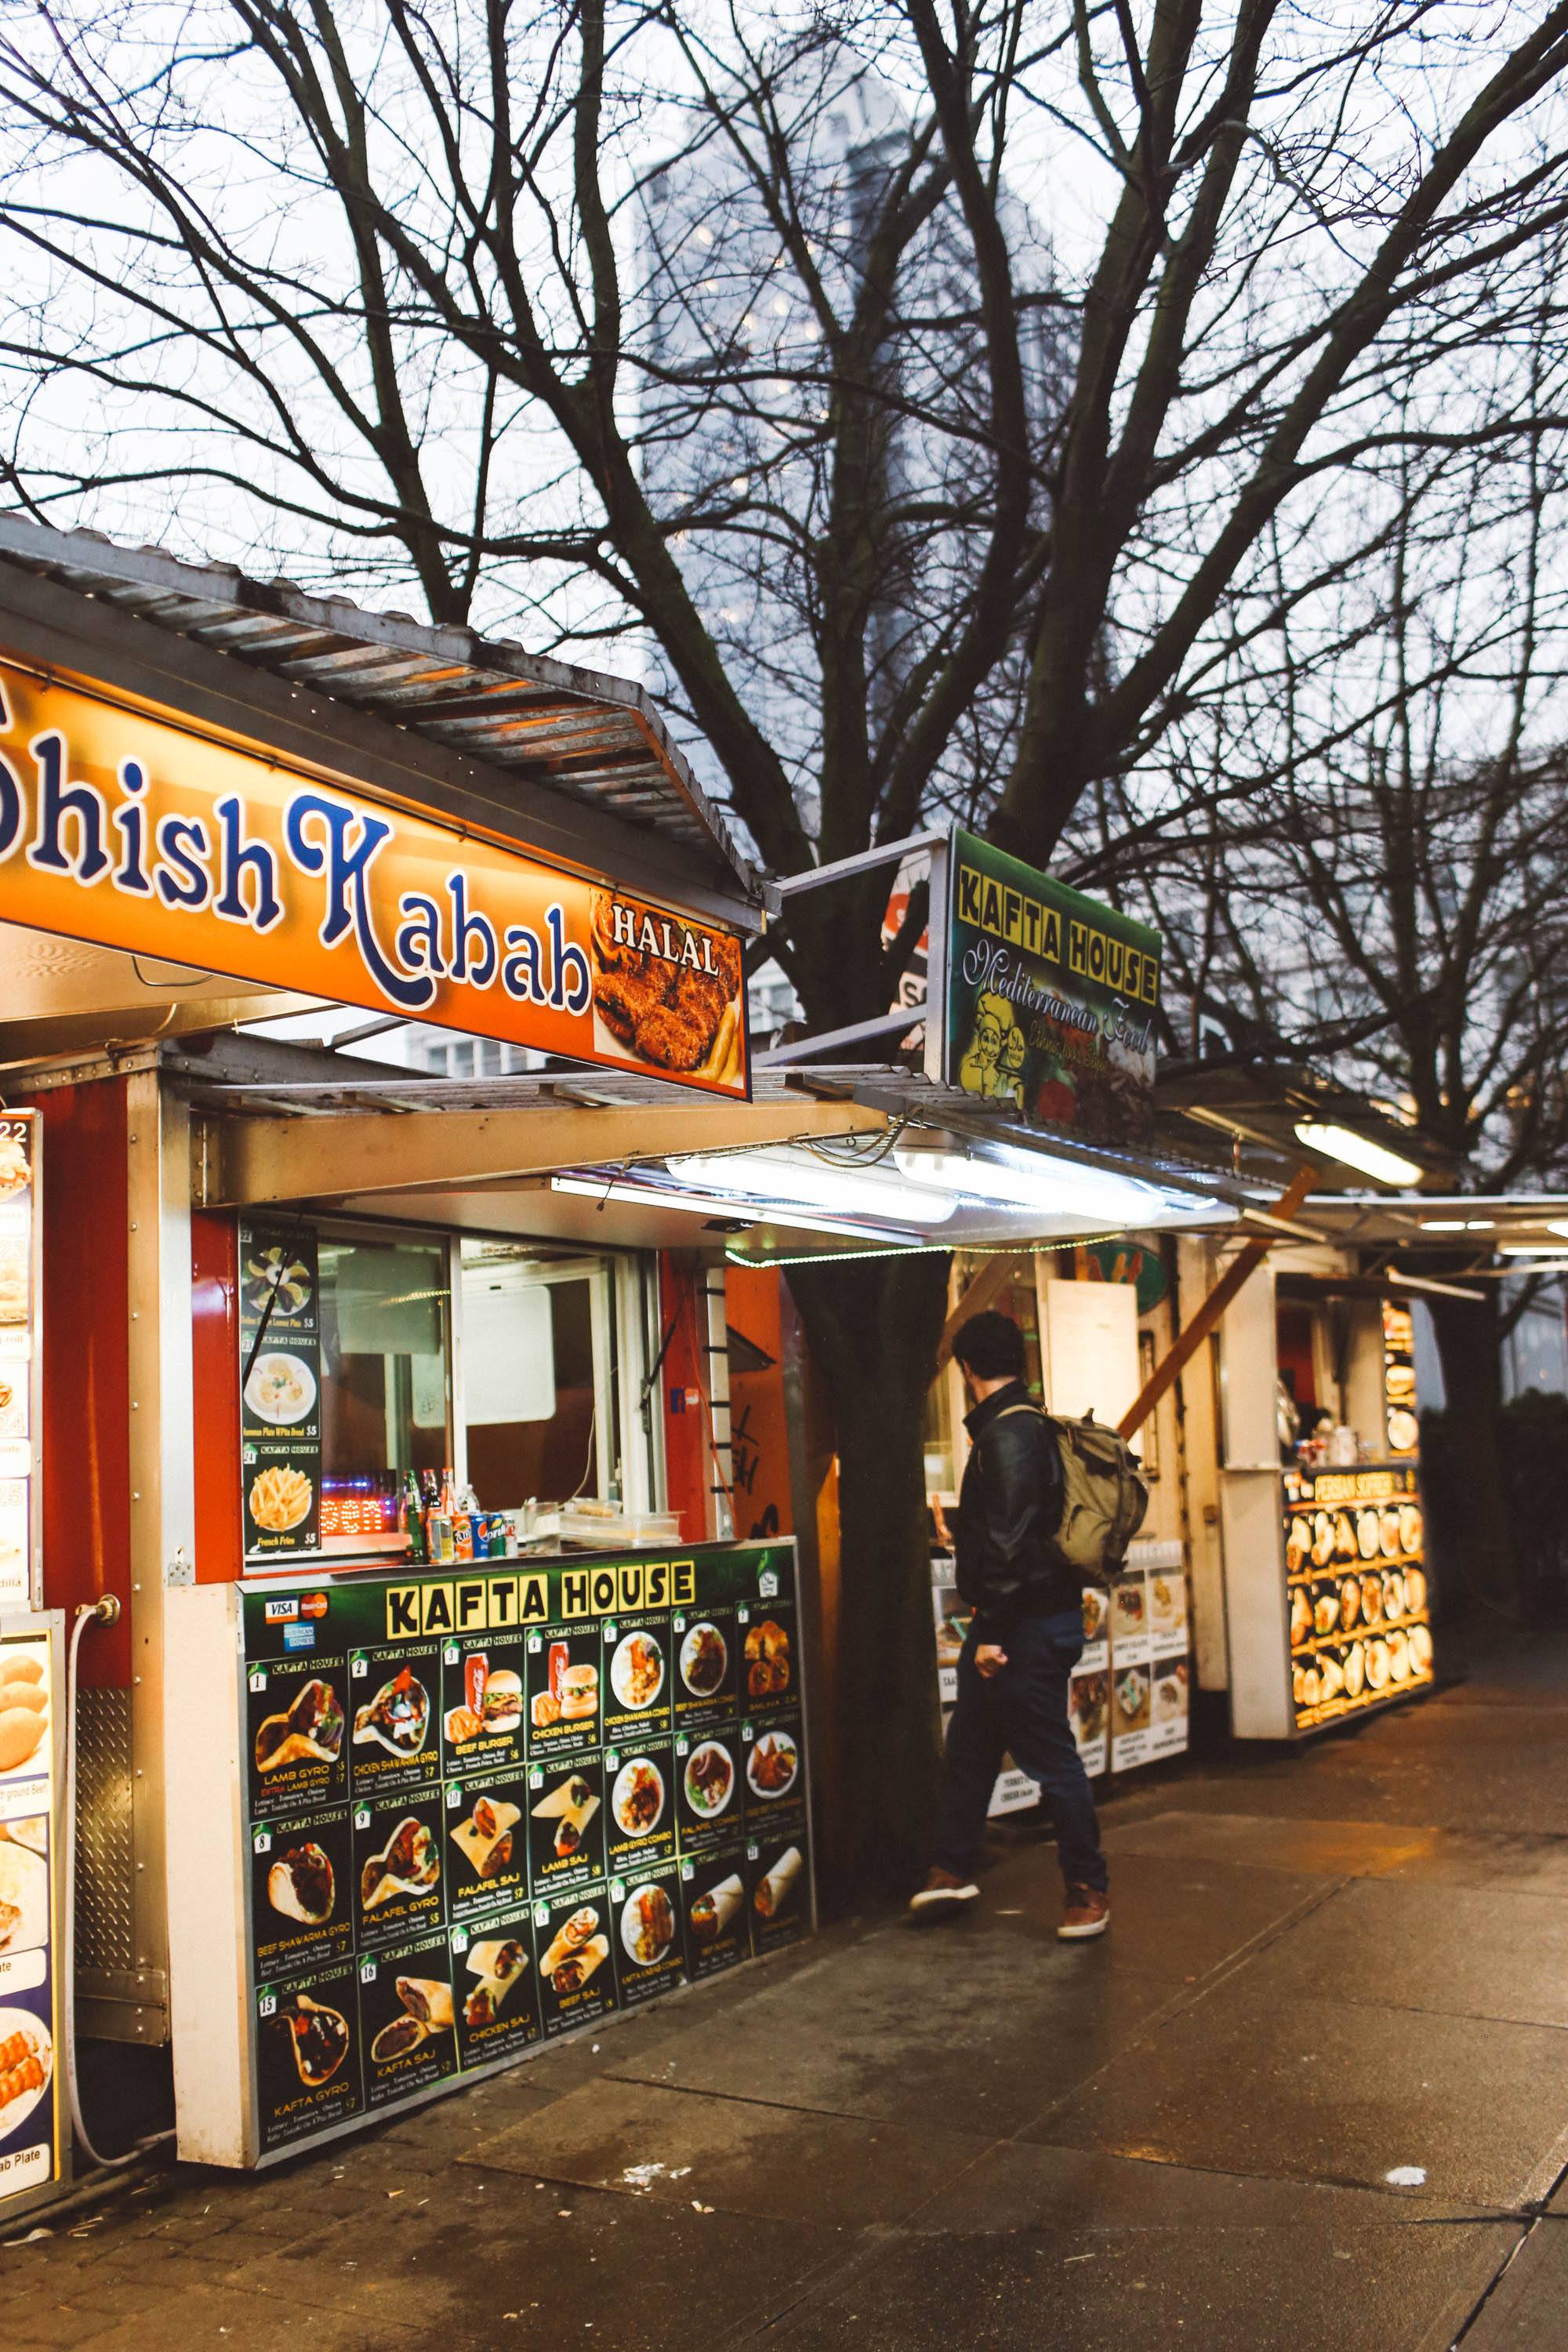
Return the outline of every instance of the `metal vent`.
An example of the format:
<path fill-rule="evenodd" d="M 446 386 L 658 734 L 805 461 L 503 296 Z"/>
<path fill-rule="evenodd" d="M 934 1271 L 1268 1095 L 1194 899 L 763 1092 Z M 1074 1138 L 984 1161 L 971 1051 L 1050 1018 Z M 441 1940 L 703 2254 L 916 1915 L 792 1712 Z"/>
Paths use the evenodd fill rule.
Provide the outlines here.
<path fill-rule="evenodd" d="M 118 1688 L 81 1688 L 78 1695 L 78 1836 L 76 1885 L 76 1942 L 78 1981 L 84 1991 L 112 1989 L 120 1993 L 137 1968 L 133 1915 L 135 1875 L 132 1833 L 131 1693 Z"/>

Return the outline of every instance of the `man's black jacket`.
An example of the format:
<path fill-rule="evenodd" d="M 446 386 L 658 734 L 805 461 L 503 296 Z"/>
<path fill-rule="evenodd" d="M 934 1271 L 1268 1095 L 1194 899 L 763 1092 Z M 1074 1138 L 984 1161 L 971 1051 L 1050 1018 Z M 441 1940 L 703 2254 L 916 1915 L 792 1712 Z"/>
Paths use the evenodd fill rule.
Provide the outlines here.
<path fill-rule="evenodd" d="M 1021 1615 L 1052 1615 L 1081 1608 L 1081 1585 L 1077 1574 L 1061 1564 L 1052 1539 L 1062 1517 L 1063 1477 L 1058 1441 L 1050 1422 L 1033 1406 L 1024 1381 L 1016 1381 L 985 1397 L 965 1418 L 973 1446 L 961 1487 L 955 1543 L 957 1584 L 962 1597 L 974 1613 L 975 1633 L 982 1642 L 1005 1641 L 1011 1624 Z"/>

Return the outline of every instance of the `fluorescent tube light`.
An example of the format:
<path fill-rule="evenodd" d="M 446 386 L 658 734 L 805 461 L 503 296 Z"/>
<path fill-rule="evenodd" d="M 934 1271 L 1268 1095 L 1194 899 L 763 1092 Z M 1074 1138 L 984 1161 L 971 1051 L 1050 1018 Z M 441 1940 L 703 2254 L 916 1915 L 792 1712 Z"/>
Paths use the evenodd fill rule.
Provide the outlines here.
<path fill-rule="evenodd" d="M 1495 1230 L 1495 1220 L 1488 1218 L 1455 1219 L 1429 1219 L 1421 1221 L 1421 1230 L 1430 1232 L 1479 1232 Z M 1568 1225 L 1547 1228 L 1551 1230 L 1568 1233 Z"/>
<path fill-rule="evenodd" d="M 724 1199 L 737 1194 L 755 1202 L 780 1202 L 815 1211 L 819 1218 L 853 1217 L 879 1219 L 895 1227 L 938 1224 L 952 1217 L 958 1203 L 952 1191 L 907 1187 L 890 1169 L 842 1165 L 763 1149 L 725 1155 L 705 1154 L 680 1155 L 666 1161 L 671 1177 Z"/>
<path fill-rule="evenodd" d="M 892 1154 L 898 1170 L 909 1184 L 919 1187 L 934 1186 L 988 1204 L 1062 1218 L 1089 1218 L 1097 1225 L 1112 1229 L 1136 1226 L 1174 1208 L 1198 1210 L 1206 1203 L 1166 1192 L 1138 1179 L 1042 1154 L 1013 1152 L 1005 1159 L 982 1159 L 955 1153 L 900 1148 Z"/>
<path fill-rule="evenodd" d="M 1295 1136 L 1310 1150 L 1325 1155 L 1376 1180 L 1392 1185 L 1409 1185 L 1418 1181 L 1423 1172 L 1419 1165 L 1341 1125 L 1303 1121 L 1296 1123 Z"/>
<path fill-rule="evenodd" d="M 1561 1243 L 1504 1241 L 1496 1245 L 1500 1255 L 1563 1258 L 1565 1254 Z"/>

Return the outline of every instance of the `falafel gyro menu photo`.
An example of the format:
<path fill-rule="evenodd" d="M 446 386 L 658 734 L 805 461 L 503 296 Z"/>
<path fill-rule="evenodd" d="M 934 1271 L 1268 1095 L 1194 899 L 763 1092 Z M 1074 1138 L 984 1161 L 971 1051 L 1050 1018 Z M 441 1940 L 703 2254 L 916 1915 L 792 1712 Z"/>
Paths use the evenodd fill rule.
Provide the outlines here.
<path fill-rule="evenodd" d="M 222 1644 L 241 1654 L 242 1710 L 230 1810 L 246 1925 L 237 2009 L 248 2021 L 234 2079 L 250 2119 L 214 2120 L 211 2086 L 179 2085 L 182 2146 L 218 2162 L 258 2163 L 800 1936 L 814 1914 L 794 1545 L 700 1548 L 678 1559 L 522 1561 L 473 1573 L 331 1578 L 280 1590 L 198 1589 L 177 1595 L 188 1672 Z M 188 2135 L 189 2099 L 207 2111 Z"/>

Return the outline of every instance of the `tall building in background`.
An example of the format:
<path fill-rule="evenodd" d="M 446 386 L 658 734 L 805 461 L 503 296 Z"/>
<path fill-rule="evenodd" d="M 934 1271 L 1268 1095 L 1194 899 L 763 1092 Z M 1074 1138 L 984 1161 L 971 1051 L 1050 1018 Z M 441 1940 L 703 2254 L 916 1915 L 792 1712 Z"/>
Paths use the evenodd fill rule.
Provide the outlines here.
<path fill-rule="evenodd" d="M 639 313 L 632 341 L 645 365 L 639 403 L 643 478 L 696 602 L 744 702 L 789 766 L 807 830 L 816 835 L 820 803 L 823 642 L 817 571 L 807 554 L 834 526 L 836 499 L 854 500 L 865 518 L 867 707 L 875 736 L 982 561 L 991 462 L 984 434 L 989 391 L 973 249 L 955 199 L 940 200 L 902 253 L 890 331 L 852 358 L 835 347 L 822 312 L 847 323 L 876 260 L 872 241 L 889 185 L 909 160 L 912 122 L 900 98 L 881 78 L 815 57 L 773 88 L 772 102 L 788 166 L 763 188 L 721 125 L 699 154 L 684 154 L 650 178 L 643 200 Z M 1049 245 L 1023 205 L 1005 200 L 1002 215 L 1025 302 L 1020 325 L 1037 446 L 1046 450 L 1068 396 L 1074 343 L 1066 311 L 1053 302 Z M 944 811 L 974 818 L 1011 721 L 1011 679 L 999 677 L 992 701 L 955 746 L 927 818 Z M 843 449 L 836 404 L 845 373 L 876 387 L 866 430 L 852 453 Z M 773 966 L 753 996 L 753 1021 L 768 1027 L 787 1013 L 790 992 Z M 683 741 L 706 789 L 725 801 L 728 784 L 703 742 Z M 649 683 L 679 707 L 676 684 L 652 645 L 644 654 Z M 741 135 L 759 152 L 755 124 L 741 121 Z"/>

